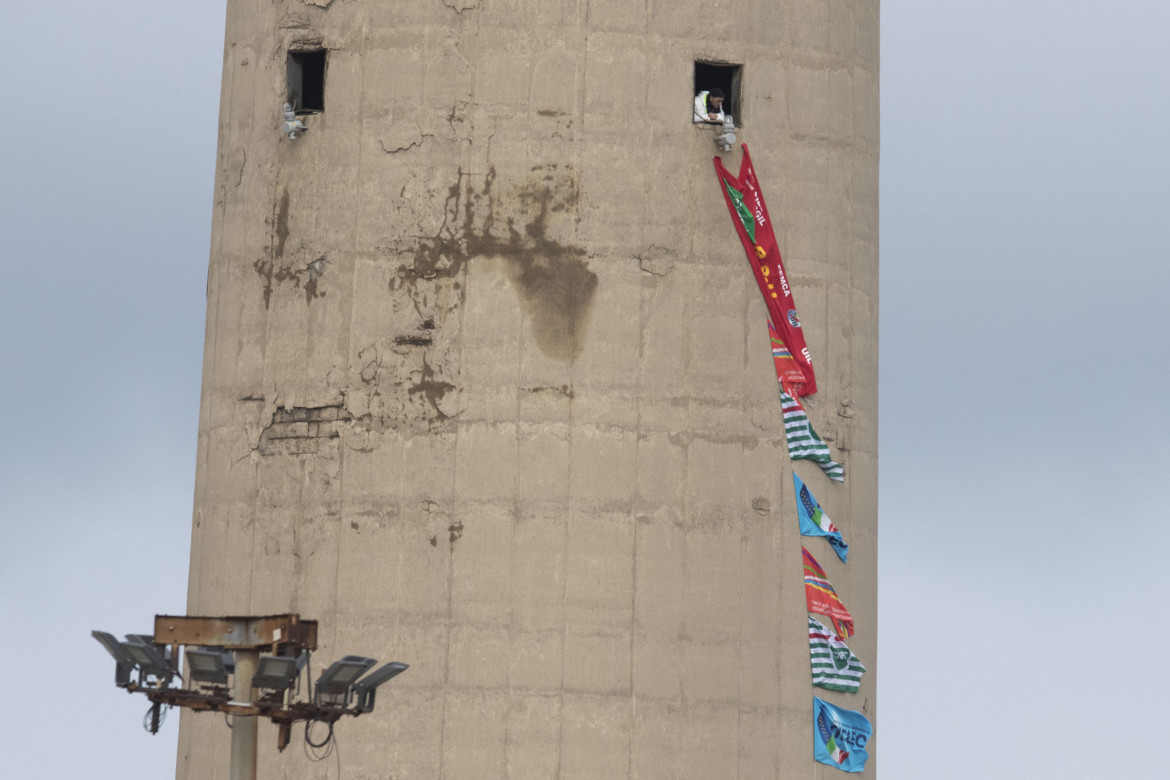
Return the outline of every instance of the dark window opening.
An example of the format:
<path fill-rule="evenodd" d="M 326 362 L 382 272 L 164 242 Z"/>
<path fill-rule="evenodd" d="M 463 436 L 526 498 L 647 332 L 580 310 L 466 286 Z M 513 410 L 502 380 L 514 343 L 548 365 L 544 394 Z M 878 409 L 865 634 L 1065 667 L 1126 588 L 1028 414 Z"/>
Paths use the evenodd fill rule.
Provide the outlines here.
<path fill-rule="evenodd" d="M 694 87 L 693 94 L 697 96 L 701 91 L 709 91 L 717 87 L 722 90 L 725 96 L 723 107 L 724 112 L 732 115 L 737 126 L 742 126 L 742 118 L 740 108 L 742 65 L 707 61 L 695 61 L 694 66 Z"/>
<path fill-rule="evenodd" d="M 311 51 L 289 51 L 287 61 L 288 99 L 296 113 L 300 115 L 320 112 L 324 110 L 324 87 L 326 64 L 326 49 Z"/>

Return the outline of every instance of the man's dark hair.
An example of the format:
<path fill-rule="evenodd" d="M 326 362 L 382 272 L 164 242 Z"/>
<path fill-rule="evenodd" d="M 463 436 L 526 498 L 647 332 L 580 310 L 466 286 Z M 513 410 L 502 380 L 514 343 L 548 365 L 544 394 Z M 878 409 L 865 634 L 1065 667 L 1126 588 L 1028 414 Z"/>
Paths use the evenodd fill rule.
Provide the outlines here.
<path fill-rule="evenodd" d="M 719 87 L 715 87 L 709 91 L 709 97 L 714 98 L 725 98 L 725 94 Z"/>

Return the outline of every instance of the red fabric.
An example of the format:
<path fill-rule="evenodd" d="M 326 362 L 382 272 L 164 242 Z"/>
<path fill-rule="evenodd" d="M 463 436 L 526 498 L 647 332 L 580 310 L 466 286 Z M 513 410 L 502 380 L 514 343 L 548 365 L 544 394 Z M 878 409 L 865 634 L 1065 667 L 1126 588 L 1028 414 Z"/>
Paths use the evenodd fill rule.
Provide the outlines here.
<path fill-rule="evenodd" d="M 723 165 L 719 157 L 714 157 L 714 164 L 733 223 L 743 244 L 760 290 L 764 296 L 772 322 L 788 347 L 804 378 L 803 385 L 791 384 L 796 396 L 812 395 L 817 391 L 815 376 L 810 356 L 796 311 L 793 297 L 761 190 L 752 164 L 747 146 L 743 144 L 743 156 L 738 177 L 732 175 Z M 750 236 L 728 191 L 730 186 L 743 198 L 744 204 L 754 217 L 755 242 Z"/>
<path fill-rule="evenodd" d="M 807 609 L 811 613 L 822 615 L 830 619 L 838 636 L 844 639 L 854 635 L 854 625 L 852 617 L 836 593 L 819 564 L 807 550 L 802 547 Z"/>

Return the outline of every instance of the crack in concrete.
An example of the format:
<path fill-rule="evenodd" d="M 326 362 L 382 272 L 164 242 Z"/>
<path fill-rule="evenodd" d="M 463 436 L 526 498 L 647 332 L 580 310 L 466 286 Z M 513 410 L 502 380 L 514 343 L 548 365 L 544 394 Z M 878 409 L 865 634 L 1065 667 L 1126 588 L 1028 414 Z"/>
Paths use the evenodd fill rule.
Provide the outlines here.
<path fill-rule="evenodd" d="M 480 5 L 480 0 L 447 0 L 443 0 L 444 5 L 452 10 L 457 14 L 462 15 L 464 11 L 478 9 Z"/>
<path fill-rule="evenodd" d="M 413 148 L 421 146 L 427 139 L 433 138 L 433 134 L 428 133 L 424 133 L 419 139 L 411 142 L 407 145 L 393 148 L 388 148 L 383 140 L 379 139 L 379 144 L 383 152 L 390 154 L 394 154 L 407 151 Z"/>
<path fill-rule="evenodd" d="M 639 269 L 654 276 L 663 277 L 674 271 L 674 253 L 667 248 L 655 245 L 651 245 L 644 249 L 635 256 L 639 263 Z"/>

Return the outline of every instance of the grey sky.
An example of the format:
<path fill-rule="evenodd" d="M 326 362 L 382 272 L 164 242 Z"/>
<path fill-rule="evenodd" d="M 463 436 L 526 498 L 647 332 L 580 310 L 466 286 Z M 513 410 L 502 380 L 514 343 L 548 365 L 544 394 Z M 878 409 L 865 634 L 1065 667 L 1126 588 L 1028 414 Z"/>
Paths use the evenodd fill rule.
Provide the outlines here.
<path fill-rule="evenodd" d="M 176 722 L 152 739 L 139 725 L 147 703 L 113 688 L 111 661 L 87 634 L 96 627 L 120 633 L 150 631 L 154 612 L 184 612 L 187 568 L 224 16 L 223 3 L 81 2 L 39 0 L 35 3 L 0 2 L 0 25 L 8 40 L 0 56 L 7 79 L 0 133 L 0 247 L 4 290 L 0 307 L 0 400 L 6 411 L 0 450 L 0 643 L 7 703 L 0 715 L 12 777 L 173 778 Z"/>
<path fill-rule="evenodd" d="M 880 713 L 873 753 L 886 779 L 1108 777 L 1123 765 L 1134 777 L 1153 776 L 1140 726 L 1170 695 L 1170 681 L 1155 660 L 1170 636 L 1162 618 L 1170 591 L 1163 564 L 1170 492 L 1170 413 L 1161 395 L 1168 373 L 1170 264 L 1165 263 L 1170 206 L 1169 7 L 1150 1 L 886 1 L 882 3 L 882 207 Z M 151 738 L 138 726 L 146 703 L 112 687 L 112 666 L 88 630 L 148 631 L 153 613 L 184 610 L 223 28 L 223 2 L 169 4 L 141 1 L 0 3 L 6 94 L 0 132 L 0 269 L 0 399 L 6 412 L 0 451 L 0 646 L 9 706 L 0 715 L 12 777 L 168 778 L 174 770 L 176 723 Z"/>
<path fill-rule="evenodd" d="M 992 2 L 882 3 L 882 216 L 880 686 L 879 766 L 885 778 L 1010 778 L 1061 777 L 1160 776 L 1141 754 L 1143 719 L 1153 729 L 1170 684 L 1153 659 L 1170 637 L 1161 615 L 1170 594 L 1165 565 L 1170 416 L 1159 392 L 1169 373 L 1165 337 L 1170 331 L 1166 253 L 1170 181 L 1168 88 L 1170 9 L 1154 2 Z M 947 754 L 960 765 L 940 772 Z"/>

